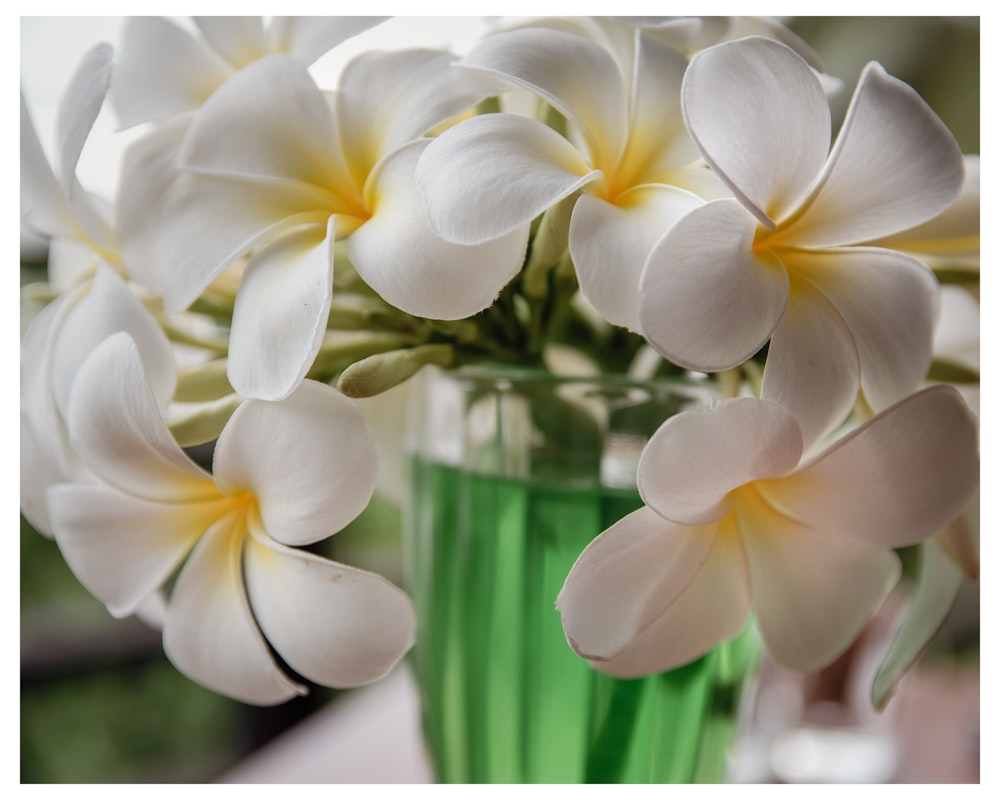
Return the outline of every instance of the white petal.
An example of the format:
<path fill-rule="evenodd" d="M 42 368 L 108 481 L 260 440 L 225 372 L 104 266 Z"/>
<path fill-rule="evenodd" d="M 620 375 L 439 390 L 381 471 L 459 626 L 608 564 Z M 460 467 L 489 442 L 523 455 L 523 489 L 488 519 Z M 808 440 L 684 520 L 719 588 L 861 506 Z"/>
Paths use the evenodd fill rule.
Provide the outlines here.
<path fill-rule="evenodd" d="M 76 168 L 80 154 L 100 110 L 109 87 L 113 50 L 109 44 L 97 44 L 84 55 L 63 94 L 58 112 L 57 131 L 59 146 L 61 182 L 67 197 L 74 188 Z"/>
<path fill-rule="evenodd" d="M 58 464 L 61 447 L 52 428 L 64 427 L 52 391 L 52 346 L 54 335 L 80 298 L 86 294 L 85 286 L 67 292 L 42 309 L 27 330 L 22 343 L 20 365 L 20 401 L 21 413 L 38 438 L 38 444 Z"/>
<path fill-rule="evenodd" d="M 687 63 L 686 59 L 675 50 L 657 42 L 647 36 L 639 36 L 639 54 L 628 141 L 622 169 L 635 169 L 637 174 L 649 180 L 686 166 L 699 158 L 698 150 L 686 131 L 680 105 L 681 95 L 680 90 Z"/>
<path fill-rule="evenodd" d="M 434 319 L 459 319 L 468 317 L 492 305 L 500 291 L 520 270 L 526 250 L 528 230 L 526 225 L 490 241 L 473 245 L 453 244 L 438 237 L 429 226 L 414 178 L 416 163 L 428 142 L 421 141 L 397 150 L 382 164 L 373 180 L 373 216 L 347 239 L 347 252 L 359 275 L 386 301 L 409 314 Z"/>
<path fill-rule="evenodd" d="M 131 144 L 124 152 L 116 206 L 118 231 L 121 238 L 121 254 L 129 276 L 156 294 L 161 294 L 156 269 L 156 238 L 158 231 L 160 206 L 166 191 L 179 174 L 177 159 L 181 143 L 188 124 L 187 116 L 159 124 L 145 136 Z"/>
<path fill-rule="evenodd" d="M 50 511 L 56 540 L 64 557 L 74 574 L 87 589 L 105 604 L 114 616 L 123 617 L 133 613 L 144 600 L 166 581 L 204 531 L 219 515 L 218 502 L 198 503 L 155 503 L 135 498 L 102 486 L 78 484 L 63 484 L 52 488 L 49 493 Z"/>
<path fill-rule="evenodd" d="M 594 196 L 582 195 L 574 206 L 569 233 L 569 245 L 583 296 L 610 322 L 634 330 L 639 330 L 640 276 L 648 256 L 654 245 L 675 221 L 702 202 L 698 197 L 670 186 L 647 185 L 635 188 L 612 204 Z"/>
<path fill-rule="evenodd" d="M 976 422 L 956 391 L 948 386 L 934 386 L 909 397 L 855 429 L 795 473 L 780 480 L 769 482 L 767 491 L 779 506 L 813 527 L 835 536 L 859 539 L 891 548 L 915 543 L 938 531 L 961 513 L 977 485 L 979 476 L 978 437 Z"/>
<path fill-rule="evenodd" d="M 699 657 L 715 646 L 736 636 L 746 625 L 750 610 L 750 585 L 745 555 L 738 538 L 723 527 L 713 538 L 713 544 L 698 573 L 672 605 L 648 627 L 618 656 L 608 661 L 594 662 L 593 666 L 602 672 L 621 678 L 635 678 L 678 667 Z"/>
<path fill-rule="evenodd" d="M 400 146 L 426 134 L 433 128 L 469 109 L 480 100 L 503 89 L 503 84 L 491 76 L 468 73 L 451 66 L 457 57 L 448 51 L 411 49 L 400 51 L 369 51 L 352 60 L 342 72 L 336 97 L 337 120 L 345 157 L 356 182 L 360 185 L 377 162 Z"/>
<path fill-rule="evenodd" d="M 750 481 L 785 474 L 797 466 L 802 453 L 802 436 L 798 423 L 792 414 L 777 404 L 751 398 L 739 398 L 726 401 L 710 411 L 687 411 L 668 419 L 649 440 L 640 459 L 637 476 L 637 484 L 644 501 L 663 516 L 675 522 L 688 525 L 703 524 L 721 519 L 731 508 L 729 492 Z"/>
<path fill-rule="evenodd" d="M 266 705 L 279 703 L 306 692 L 304 688 L 290 681 L 277 666 L 253 618 L 246 595 L 242 575 L 242 544 L 246 533 L 239 515 L 224 519 L 205 534 L 183 568 L 170 596 L 164 628 L 164 649 L 171 662 L 190 679 L 219 693 L 247 703 Z"/>
<path fill-rule="evenodd" d="M 888 75 L 881 66 L 873 62 L 865 68 L 823 176 L 811 192 L 812 201 L 792 229 L 796 243 L 816 247 L 858 243 L 895 233 L 924 222 L 947 209 L 959 194 L 964 174 L 961 152 L 949 130 L 910 86 Z"/>
<path fill-rule="evenodd" d="M 416 170 L 416 181 L 423 195 L 432 228 L 445 238 L 458 243 L 473 244 L 499 237 L 528 223 L 548 208 L 599 177 L 569 142 L 550 128 L 536 121 L 508 114 L 488 114 L 472 118 L 448 130 L 432 141 L 421 157 Z"/>
<path fill-rule="evenodd" d="M 145 373 L 138 349 L 127 333 L 115 333 L 96 348 L 80 367 L 73 387 L 68 421 L 71 438 L 82 459 L 99 477 L 122 491 L 140 498 L 162 502 L 190 502 L 217 497 L 218 491 L 210 477 L 190 460 L 176 444 L 166 427 Z"/>
<path fill-rule="evenodd" d="M 980 156 L 966 154 L 963 158 L 965 169 L 965 176 L 959 197 L 943 212 L 925 223 L 870 243 L 877 246 L 890 247 L 920 254 L 950 256 L 978 256 L 980 248 L 980 222 L 981 212 L 980 189 Z"/>
<path fill-rule="evenodd" d="M 820 171 L 828 154 L 830 139 L 830 113 L 825 93 L 808 65 L 788 47 L 770 39 L 752 36 L 738 41 L 723 43 L 694 55 L 683 80 L 683 109 L 688 128 L 704 156 L 736 194 L 761 221 L 778 220 L 790 211 Z"/>
<path fill-rule="evenodd" d="M 268 640 L 287 663 L 301 675 L 319 684 L 343 688 L 363 685 L 384 677 L 414 643 L 416 621 L 413 605 L 405 593 L 381 576 L 335 563 L 307 552 L 290 549 L 259 535 L 248 542 L 245 562 L 247 589 L 255 617 Z"/>
<path fill-rule="evenodd" d="M 778 403 L 793 413 L 801 426 L 805 451 L 842 421 L 855 403 L 861 378 L 860 360 L 853 337 L 843 319 L 829 301 L 806 280 L 793 280 L 788 304 L 770 342 L 761 391 L 762 398 Z"/>
<path fill-rule="evenodd" d="M 78 286 L 86 284 L 88 280 L 95 273 L 97 264 L 107 264 L 95 251 L 91 244 L 85 241 L 58 236 L 50 240 L 47 266 L 48 282 L 53 289 L 60 292 L 67 292 Z"/>
<path fill-rule="evenodd" d="M 192 122 L 180 154 L 180 161 L 184 167 L 207 173 L 272 178 L 336 187 L 345 180 L 337 156 L 337 141 L 333 118 L 326 100 L 303 65 L 284 55 L 273 54 L 251 64 L 237 73 L 204 104 Z"/>
<path fill-rule="evenodd" d="M 893 251 L 870 248 L 846 248 L 837 252 L 791 254 L 787 263 L 802 271 L 833 305 L 846 323 L 854 339 L 861 361 L 862 386 L 872 407 L 879 411 L 910 393 L 922 384 L 931 364 L 933 333 L 939 302 L 937 281 L 929 270 L 913 258 Z"/>
<path fill-rule="evenodd" d="M 79 366 L 94 348 L 112 334 L 121 331 L 127 332 L 137 347 L 158 408 L 165 411 L 173 396 L 176 383 L 176 370 L 172 346 L 156 321 L 121 279 L 107 266 L 101 265 L 97 271 L 89 293 L 74 305 L 53 334 L 52 355 L 52 392 L 63 418 L 69 417 L 70 391 Z"/>
<path fill-rule="evenodd" d="M 236 260 L 280 233 L 301 224 L 326 224 L 332 203 L 330 194 L 310 185 L 288 181 L 254 180 L 190 174 L 177 179 L 164 198 L 157 240 L 157 277 L 168 313 L 177 313 L 187 308 L 211 282 Z"/>
<path fill-rule="evenodd" d="M 717 200 L 695 209 L 676 223 L 651 251 L 640 281 L 640 321 L 643 334 L 665 358 L 691 369 L 710 371 L 726 369 L 742 363 L 763 346 L 779 321 L 789 294 L 788 276 L 784 267 L 768 254 L 755 255 L 752 248 L 756 226 L 752 217 L 734 200 Z"/>
<path fill-rule="evenodd" d="M 740 522 L 750 569 L 754 610 L 759 628 L 769 653 L 784 666 L 797 671 L 812 672 L 827 666 L 849 647 L 898 580 L 900 573 L 899 561 L 892 552 L 867 542 L 817 533 L 776 512 L 748 511 L 740 507 Z"/>
<path fill-rule="evenodd" d="M 381 23 L 386 17 L 337 16 L 297 17 L 274 17 L 268 26 L 267 33 L 268 50 L 276 52 L 287 52 L 302 64 L 309 65 L 341 43 Z"/>
<path fill-rule="evenodd" d="M 22 219 L 36 232 L 46 235 L 57 235 L 71 236 L 74 232 L 71 214 L 64 194 L 43 149 L 22 93 L 20 107 L 20 202 Z"/>
<path fill-rule="evenodd" d="M 20 493 L 20 509 L 25 518 L 37 532 L 48 538 L 53 536 L 46 496 L 49 487 L 66 479 L 64 472 L 56 461 L 41 445 L 23 411 L 20 420 L 20 459 L 19 463 Z"/>
<path fill-rule="evenodd" d="M 83 465 L 70 441 L 65 420 L 56 405 L 52 389 L 52 346 L 55 335 L 67 315 L 86 292 L 87 287 L 81 286 L 62 295 L 40 312 L 27 331 L 22 344 L 20 385 L 21 451 L 21 506 L 26 517 L 43 535 L 51 536 L 51 525 L 47 513 L 46 492 L 50 485 L 73 480 L 92 480 L 93 476 Z"/>
<path fill-rule="evenodd" d="M 314 225 L 292 231 L 255 254 L 248 263 L 239 286 L 232 319 L 228 366 L 228 381 L 241 396 L 275 401 L 286 396 L 301 382 L 312 363 L 323 339 L 331 301 L 333 266 L 333 219 L 327 231 Z"/>
<path fill-rule="evenodd" d="M 260 17 L 246 16 L 204 17 L 196 16 L 192 19 L 207 41 L 216 51 L 238 69 L 259 58 L 264 54 L 265 39 L 263 22 Z"/>
<path fill-rule="evenodd" d="M 111 82 L 111 98 L 122 126 L 127 127 L 197 108 L 232 74 L 234 68 L 209 47 L 167 20 L 157 17 L 136 16 L 126 20 Z"/>
<path fill-rule="evenodd" d="M 374 442 L 359 406 L 329 386 L 306 380 L 286 399 L 275 402 L 248 400 L 236 410 L 219 439 L 215 452 L 214 471 L 221 490 L 231 496 L 248 489 L 256 498 L 265 530 L 272 538 L 289 545 L 310 544 L 339 531 L 365 508 L 375 488 L 376 456 Z"/>
<path fill-rule="evenodd" d="M 889 699 L 900 679 L 925 651 L 934 637 L 939 631 L 953 605 L 962 581 L 962 572 L 945 554 L 934 541 L 927 541 L 920 546 L 920 567 L 915 588 L 904 618 L 896 631 L 888 650 L 879 667 L 872 684 L 872 705 L 881 709 Z"/>
<path fill-rule="evenodd" d="M 963 287 L 946 285 L 940 288 L 940 315 L 935 329 L 933 350 L 935 355 L 978 370 L 980 366 L 981 332 L 981 310 L 979 300 Z"/>
<path fill-rule="evenodd" d="M 648 507 L 643 507 L 620 520 L 594 539 L 580 555 L 570 572 L 556 602 L 567 638 L 574 650 L 585 658 L 605 660 L 617 656 L 668 610 L 694 579 L 706 558 L 715 538 L 715 528 L 679 526 L 667 521 Z"/>
<path fill-rule="evenodd" d="M 74 178 L 68 201 L 74 224 L 73 235 L 104 257 L 117 255 L 117 237 L 111 226 L 113 210 L 104 198 L 84 190 L 79 181 Z"/>
<path fill-rule="evenodd" d="M 607 50 L 584 38 L 555 30 L 535 28 L 504 32 L 485 38 L 463 59 L 462 64 L 491 72 L 538 94 L 578 125 L 586 140 L 593 163 L 607 170 L 616 164 L 624 148 L 628 129 L 628 97 L 623 77 L 614 59 Z"/>

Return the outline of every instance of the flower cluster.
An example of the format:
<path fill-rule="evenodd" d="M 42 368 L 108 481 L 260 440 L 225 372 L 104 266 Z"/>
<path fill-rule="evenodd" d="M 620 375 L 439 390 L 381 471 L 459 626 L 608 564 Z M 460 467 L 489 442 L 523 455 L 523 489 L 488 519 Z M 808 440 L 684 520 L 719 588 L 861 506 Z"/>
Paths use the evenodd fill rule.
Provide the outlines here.
<path fill-rule="evenodd" d="M 694 371 L 719 376 L 725 400 L 663 421 L 642 455 L 636 483 L 645 505 L 592 541 L 568 576 L 557 603 L 571 647 L 603 671 L 630 678 L 684 664 L 742 630 L 752 612 L 772 656 L 796 670 L 821 669 L 847 648 L 901 577 L 896 548 L 919 544 L 949 586 L 906 623 L 875 688 L 878 703 L 927 642 L 963 575 L 977 577 L 977 539 L 960 521 L 978 486 L 978 423 L 956 390 L 933 382 L 946 364 L 933 352 L 943 296 L 935 268 L 958 264 L 978 282 L 978 159 L 962 155 L 951 134 L 914 90 L 873 62 L 862 72 L 840 131 L 832 141 L 828 93 L 839 88 L 807 46 L 775 22 L 757 19 L 542 19 L 498 24 L 465 55 L 434 49 L 369 50 L 347 63 L 336 86 L 318 86 L 309 66 L 381 18 L 196 18 L 190 30 L 158 18 L 132 18 L 117 50 L 102 44 L 87 52 L 62 97 L 53 170 L 21 100 L 22 223 L 50 239 L 48 301 L 23 338 L 21 378 L 21 511 L 41 533 L 54 537 L 75 575 L 115 616 L 137 613 L 162 628 L 166 654 L 191 679 L 249 703 L 275 703 L 304 690 L 271 653 L 306 680 L 333 686 L 357 686 L 385 675 L 413 643 L 415 617 L 408 597 L 388 581 L 303 550 L 344 527 L 363 510 L 375 489 L 377 451 L 360 401 L 402 383 L 428 364 L 447 369 L 478 361 L 552 366 L 554 354 L 569 346 L 603 372 L 623 372 L 652 357 L 656 375 Z M 122 158 L 120 189 L 110 205 L 81 187 L 75 166 L 106 99 L 124 127 L 143 126 Z M 215 443 L 211 472 L 193 462 L 183 448 Z"/>

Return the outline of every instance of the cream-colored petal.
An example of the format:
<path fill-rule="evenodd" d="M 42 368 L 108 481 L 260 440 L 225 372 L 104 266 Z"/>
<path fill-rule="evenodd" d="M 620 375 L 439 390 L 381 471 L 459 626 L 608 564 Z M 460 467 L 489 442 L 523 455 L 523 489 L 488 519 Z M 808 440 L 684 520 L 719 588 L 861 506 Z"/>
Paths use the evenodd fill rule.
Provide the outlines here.
<path fill-rule="evenodd" d="M 895 555 L 884 547 L 855 539 L 825 535 L 798 523 L 760 502 L 742 503 L 737 511 L 750 570 L 754 610 L 759 629 L 769 652 L 781 665 L 797 671 L 812 672 L 827 666 L 848 648 L 900 577 L 900 564 Z"/>
<path fill-rule="evenodd" d="M 42 447 L 23 411 L 20 417 L 20 458 L 19 462 L 20 496 L 20 510 L 25 518 L 37 532 L 48 538 L 52 538 L 53 534 L 46 496 L 49 487 L 67 479 L 57 460 Z"/>
<path fill-rule="evenodd" d="M 888 548 L 914 544 L 942 529 L 962 512 L 979 481 L 978 433 L 975 419 L 955 390 L 947 386 L 934 386 L 909 397 L 855 429 L 791 475 L 767 483 L 765 491 L 781 509 L 832 537 L 848 537 Z"/>
<path fill-rule="evenodd" d="M 100 110 L 109 87 L 113 49 L 109 44 L 101 43 L 88 50 L 83 56 L 63 94 L 58 111 L 57 134 L 59 149 L 60 176 L 63 190 L 68 196 L 75 188 L 76 167 L 82 150 Z"/>
<path fill-rule="evenodd" d="M 500 33 L 483 39 L 461 62 L 464 66 L 487 71 L 536 93 L 576 124 L 586 140 L 592 163 L 598 168 L 611 169 L 618 161 L 627 140 L 629 119 L 627 88 L 622 74 L 613 56 L 604 48 L 587 39 L 560 31 L 540 28 L 531 28 Z"/>
<path fill-rule="evenodd" d="M 260 533 L 247 542 L 245 565 L 247 588 L 254 615 L 267 639 L 287 663 L 302 676 L 323 685 L 345 688 L 363 685 L 384 677 L 414 644 L 416 617 L 410 598 L 392 583 L 378 575 L 339 564 L 309 553 L 284 547 Z"/>
<path fill-rule="evenodd" d="M 239 286 L 232 318 L 227 374 L 230 384 L 241 396 L 276 401 L 287 396 L 300 383 L 311 366 L 323 340 L 331 301 L 333 270 L 333 220 L 325 228 L 317 224 L 296 229 L 255 253 L 248 262 Z"/>
<path fill-rule="evenodd" d="M 768 253 L 756 254 L 753 249 L 754 219 L 734 200 L 716 200 L 694 209 L 674 224 L 652 249 L 641 277 L 639 318 L 643 334 L 654 348 L 670 361 L 698 371 L 718 371 L 741 364 L 764 345 L 781 318 L 789 293 L 789 280 L 785 267 Z"/>
<path fill-rule="evenodd" d="M 580 555 L 570 572 L 556 602 L 567 638 L 574 650 L 585 658 L 605 660 L 619 655 L 670 609 L 699 573 L 715 539 L 715 528 L 681 526 L 667 521 L 648 507 L 643 507 L 620 520 L 594 539 Z"/>
<path fill-rule="evenodd" d="M 855 403 L 861 379 L 860 360 L 853 336 L 842 317 L 821 292 L 804 280 L 792 279 L 789 301 L 770 341 L 761 390 L 762 398 L 778 403 L 795 414 L 802 430 L 805 451 L 843 421 Z"/>
<path fill-rule="evenodd" d="M 717 521 L 727 514 L 732 506 L 731 491 L 751 481 L 785 474 L 796 468 L 802 454 L 802 433 L 795 416 L 777 404 L 753 398 L 736 398 L 707 411 L 687 411 L 670 418 L 652 435 L 642 454 L 638 467 L 637 484 L 644 501 L 664 517 L 680 524 L 697 525 Z"/>
<path fill-rule="evenodd" d="M 218 16 L 214 17 L 196 16 L 192 19 L 207 41 L 215 50 L 235 67 L 240 68 L 261 57 L 264 53 L 265 36 L 263 22 L 260 17 L 248 16 Z"/>
<path fill-rule="evenodd" d="M 859 243 L 896 233 L 929 220 L 947 209 L 959 195 L 964 175 L 962 155 L 950 131 L 911 87 L 889 75 L 874 61 L 865 68 L 830 157 L 799 218 L 787 233 L 798 243 L 816 248 Z"/>
<path fill-rule="evenodd" d="M 63 191 L 42 146 L 22 93 L 20 99 L 20 210 L 22 219 L 33 231 L 46 236 L 58 235 L 72 236 L 74 232 L 72 217 Z"/>
<path fill-rule="evenodd" d="M 638 36 L 639 44 L 635 85 L 633 89 L 628 141 L 620 169 L 626 173 L 635 175 L 635 182 L 652 181 L 690 164 L 699 158 L 699 151 L 687 132 L 681 108 L 681 86 L 688 61 L 676 50 L 664 45 L 647 35 Z"/>
<path fill-rule="evenodd" d="M 164 627 L 164 649 L 171 662 L 190 679 L 214 691 L 243 702 L 259 705 L 274 705 L 306 692 L 305 688 L 291 681 L 277 665 L 254 619 L 246 594 L 242 572 L 243 539 L 247 536 L 243 514 L 236 513 L 223 519 L 205 534 L 184 566 L 171 592 Z"/>
<path fill-rule="evenodd" d="M 201 535 L 221 514 L 219 501 L 196 503 L 156 503 L 136 498 L 103 486 L 79 484 L 64 484 L 51 488 L 48 497 L 55 538 L 63 555 L 74 574 L 87 589 L 106 605 L 113 616 L 122 617 L 134 613 L 143 601 L 165 583 Z"/>
<path fill-rule="evenodd" d="M 378 162 L 403 145 L 425 135 L 434 128 L 464 113 L 485 97 L 498 94 L 505 88 L 503 83 L 492 76 L 467 72 L 453 67 L 458 57 L 448 51 L 413 48 L 399 51 L 367 51 L 354 59 L 344 68 L 335 97 L 337 122 L 345 158 L 355 182 L 361 186 Z"/>
<path fill-rule="evenodd" d="M 333 196 L 320 188 L 300 182 L 185 174 L 173 183 L 163 200 L 156 246 L 157 250 L 156 277 L 163 294 L 164 307 L 170 313 L 178 313 L 186 309 L 208 285 L 238 259 L 269 241 L 299 225 L 316 224 L 325 226 L 335 203 Z"/>
<path fill-rule="evenodd" d="M 621 678 L 635 678 L 676 668 L 699 657 L 712 648 L 736 636 L 746 625 L 750 611 L 750 584 L 745 554 L 738 538 L 734 533 L 731 521 L 725 521 L 715 533 L 710 551 L 697 574 L 671 606 L 639 635 L 629 646 L 613 659 L 593 662 L 593 666 L 600 671 Z"/>
<path fill-rule="evenodd" d="M 68 421 L 71 440 L 84 463 L 102 479 L 123 492 L 154 502 L 191 502 L 218 497 L 218 491 L 212 479 L 186 456 L 170 435 L 158 408 L 137 347 L 126 332 L 112 334 L 95 348 L 80 367 L 73 386 Z"/>
<path fill-rule="evenodd" d="M 437 236 L 429 226 L 414 176 L 417 161 L 428 142 L 420 141 L 400 148 L 382 163 L 373 177 L 373 216 L 347 239 L 347 254 L 361 278 L 386 301 L 409 314 L 434 319 L 460 319 L 472 316 L 493 304 L 502 289 L 519 271 L 524 260 L 528 235 L 526 224 L 490 241 L 469 245 L 451 243 Z"/>
<path fill-rule="evenodd" d="M 828 154 L 830 139 L 830 112 L 824 91 L 806 62 L 792 50 L 775 40 L 754 36 L 708 48 L 694 55 L 685 75 L 682 93 L 684 114 L 690 132 L 703 155 L 750 211 L 766 225 L 779 220 L 791 210 L 819 173 Z"/>
<path fill-rule="evenodd" d="M 596 196 L 582 195 L 573 208 L 569 236 L 569 246 L 583 295 L 609 322 L 634 330 L 639 330 L 640 277 L 652 247 L 680 217 L 700 205 L 702 201 L 694 195 L 671 186 L 645 185 L 632 190 L 612 204 Z"/>
<path fill-rule="evenodd" d="M 871 248 L 845 248 L 838 251 L 798 253 L 787 257 L 790 268 L 797 269 L 836 309 L 851 332 L 861 361 L 861 382 L 868 400 L 875 410 L 881 410 L 914 391 L 923 383 L 931 362 L 934 325 L 938 315 L 939 301 L 937 280 L 927 268 L 911 257 L 894 251 Z"/>
<path fill-rule="evenodd" d="M 309 65 L 341 43 L 383 22 L 388 17 L 338 16 L 294 16 L 292 17 L 273 17 L 267 27 L 267 46 L 270 51 L 288 53 L 301 63 Z"/>
<path fill-rule="evenodd" d="M 158 408 L 165 411 L 173 396 L 176 383 L 176 368 L 172 346 L 156 321 L 123 281 L 108 267 L 102 264 L 98 267 L 89 292 L 74 304 L 53 334 L 51 361 L 51 390 L 63 418 L 69 417 L 70 392 L 79 367 L 94 348 L 112 334 L 121 331 L 128 333 L 137 348 Z"/>
<path fill-rule="evenodd" d="M 339 531 L 365 508 L 374 490 L 376 471 L 376 450 L 360 406 L 331 387 L 307 379 L 286 399 L 275 402 L 248 400 L 235 411 L 216 445 L 214 468 L 215 476 L 222 491 L 232 496 L 247 490 L 255 496 L 265 531 L 273 538 L 288 545 L 308 545 Z"/>
<path fill-rule="evenodd" d="M 192 122 L 180 154 L 180 162 L 183 167 L 205 173 L 295 181 L 334 188 L 345 179 L 337 157 L 337 135 L 332 114 L 326 99 L 302 64 L 283 54 L 271 54 L 240 70 L 202 106 Z"/>
<path fill-rule="evenodd" d="M 132 143 L 123 154 L 116 207 L 116 226 L 121 240 L 120 251 L 128 276 L 156 295 L 162 294 L 156 267 L 160 207 L 167 189 L 179 175 L 177 160 L 181 143 L 189 122 L 187 115 L 180 115 L 176 118 L 159 124 L 145 136 Z"/>
<path fill-rule="evenodd" d="M 592 170 L 574 146 L 550 128 L 536 121 L 510 114 L 489 114 L 471 118 L 446 131 L 431 142 L 419 160 L 415 176 L 425 203 L 431 227 L 447 241 L 465 244 L 474 244 L 497 238 L 525 225 L 548 208 L 600 177 L 600 173 Z"/>
<path fill-rule="evenodd" d="M 978 257 L 980 249 L 980 223 L 981 213 L 980 190 L 980 155 L 964 155 L 965 173 L 961 191 L 957 199 L 943 212 L 922 224 L 893 235 L 868 243 L 874 246 L 887 247 L 918 254 L 947 257 Z"/>
<path fill-rule="evenodd" d="M 233 73 L 233 67 L 208 46 L 174 24 L 160 17 L 137 16 L 126 19 L 111 81 L 111 99 L 123 128 L 198 108 Z"/>

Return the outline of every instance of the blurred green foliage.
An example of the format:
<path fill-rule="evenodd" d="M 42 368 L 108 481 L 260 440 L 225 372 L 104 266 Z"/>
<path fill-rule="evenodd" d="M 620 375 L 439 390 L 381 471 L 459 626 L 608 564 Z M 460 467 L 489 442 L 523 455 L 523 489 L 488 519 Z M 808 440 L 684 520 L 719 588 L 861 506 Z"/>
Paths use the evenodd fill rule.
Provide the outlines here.
<path fill-rule="evenodd" d="M 110 782 L 193 782 L 210 780 L 247 750 L 246 737 L 240 730 L 241 706 L 192 683 L 168 664 L 151 634 L 152 645 L 116 654 L 112 648 L 104 658 L 91 653 L 84 663 L 70 663 L 58 657 L 59 652 L 71 654 L 81 648 L 56 648 L 52 658 L 21 665 L 21 783 Z M 35 652 L 39 643 L 107 640 L 129 625 L 115 619 L 75 580 L 53 542 L 36 533 L 21 517 L 21 615 L 22 657 Z"/>
<path fill-rule="evenodd" d="M 874 17 L 797 17 L 788 21 L 789 27 L 809 43 L 819 55 L 827 72 L 844 81 L 844 90 L 831 101 L 835 119 L 841 120 L 862 69 L 868 61 L 878 61 L 888 72 L 912 85 L 949 127 L 965 154 L 980 153 L 980 26 L 978 17 Z"/>

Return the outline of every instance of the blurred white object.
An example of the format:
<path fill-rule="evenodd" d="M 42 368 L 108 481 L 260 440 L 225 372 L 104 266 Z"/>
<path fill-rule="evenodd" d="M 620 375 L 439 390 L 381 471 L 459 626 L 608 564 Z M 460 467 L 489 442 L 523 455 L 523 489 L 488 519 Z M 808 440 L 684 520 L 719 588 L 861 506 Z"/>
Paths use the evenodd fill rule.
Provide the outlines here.
<path fill-rule="evenodd" d="M 360 784 L 431 783 L 431 772 L 422 741 L 418 693 L 410 671 L 403 664 L 387 678 L 371 686 L 351 691 L 254 754 L 218 779 L 218 783 L 307 783 L 311 784 L 332 783 Z"/>

